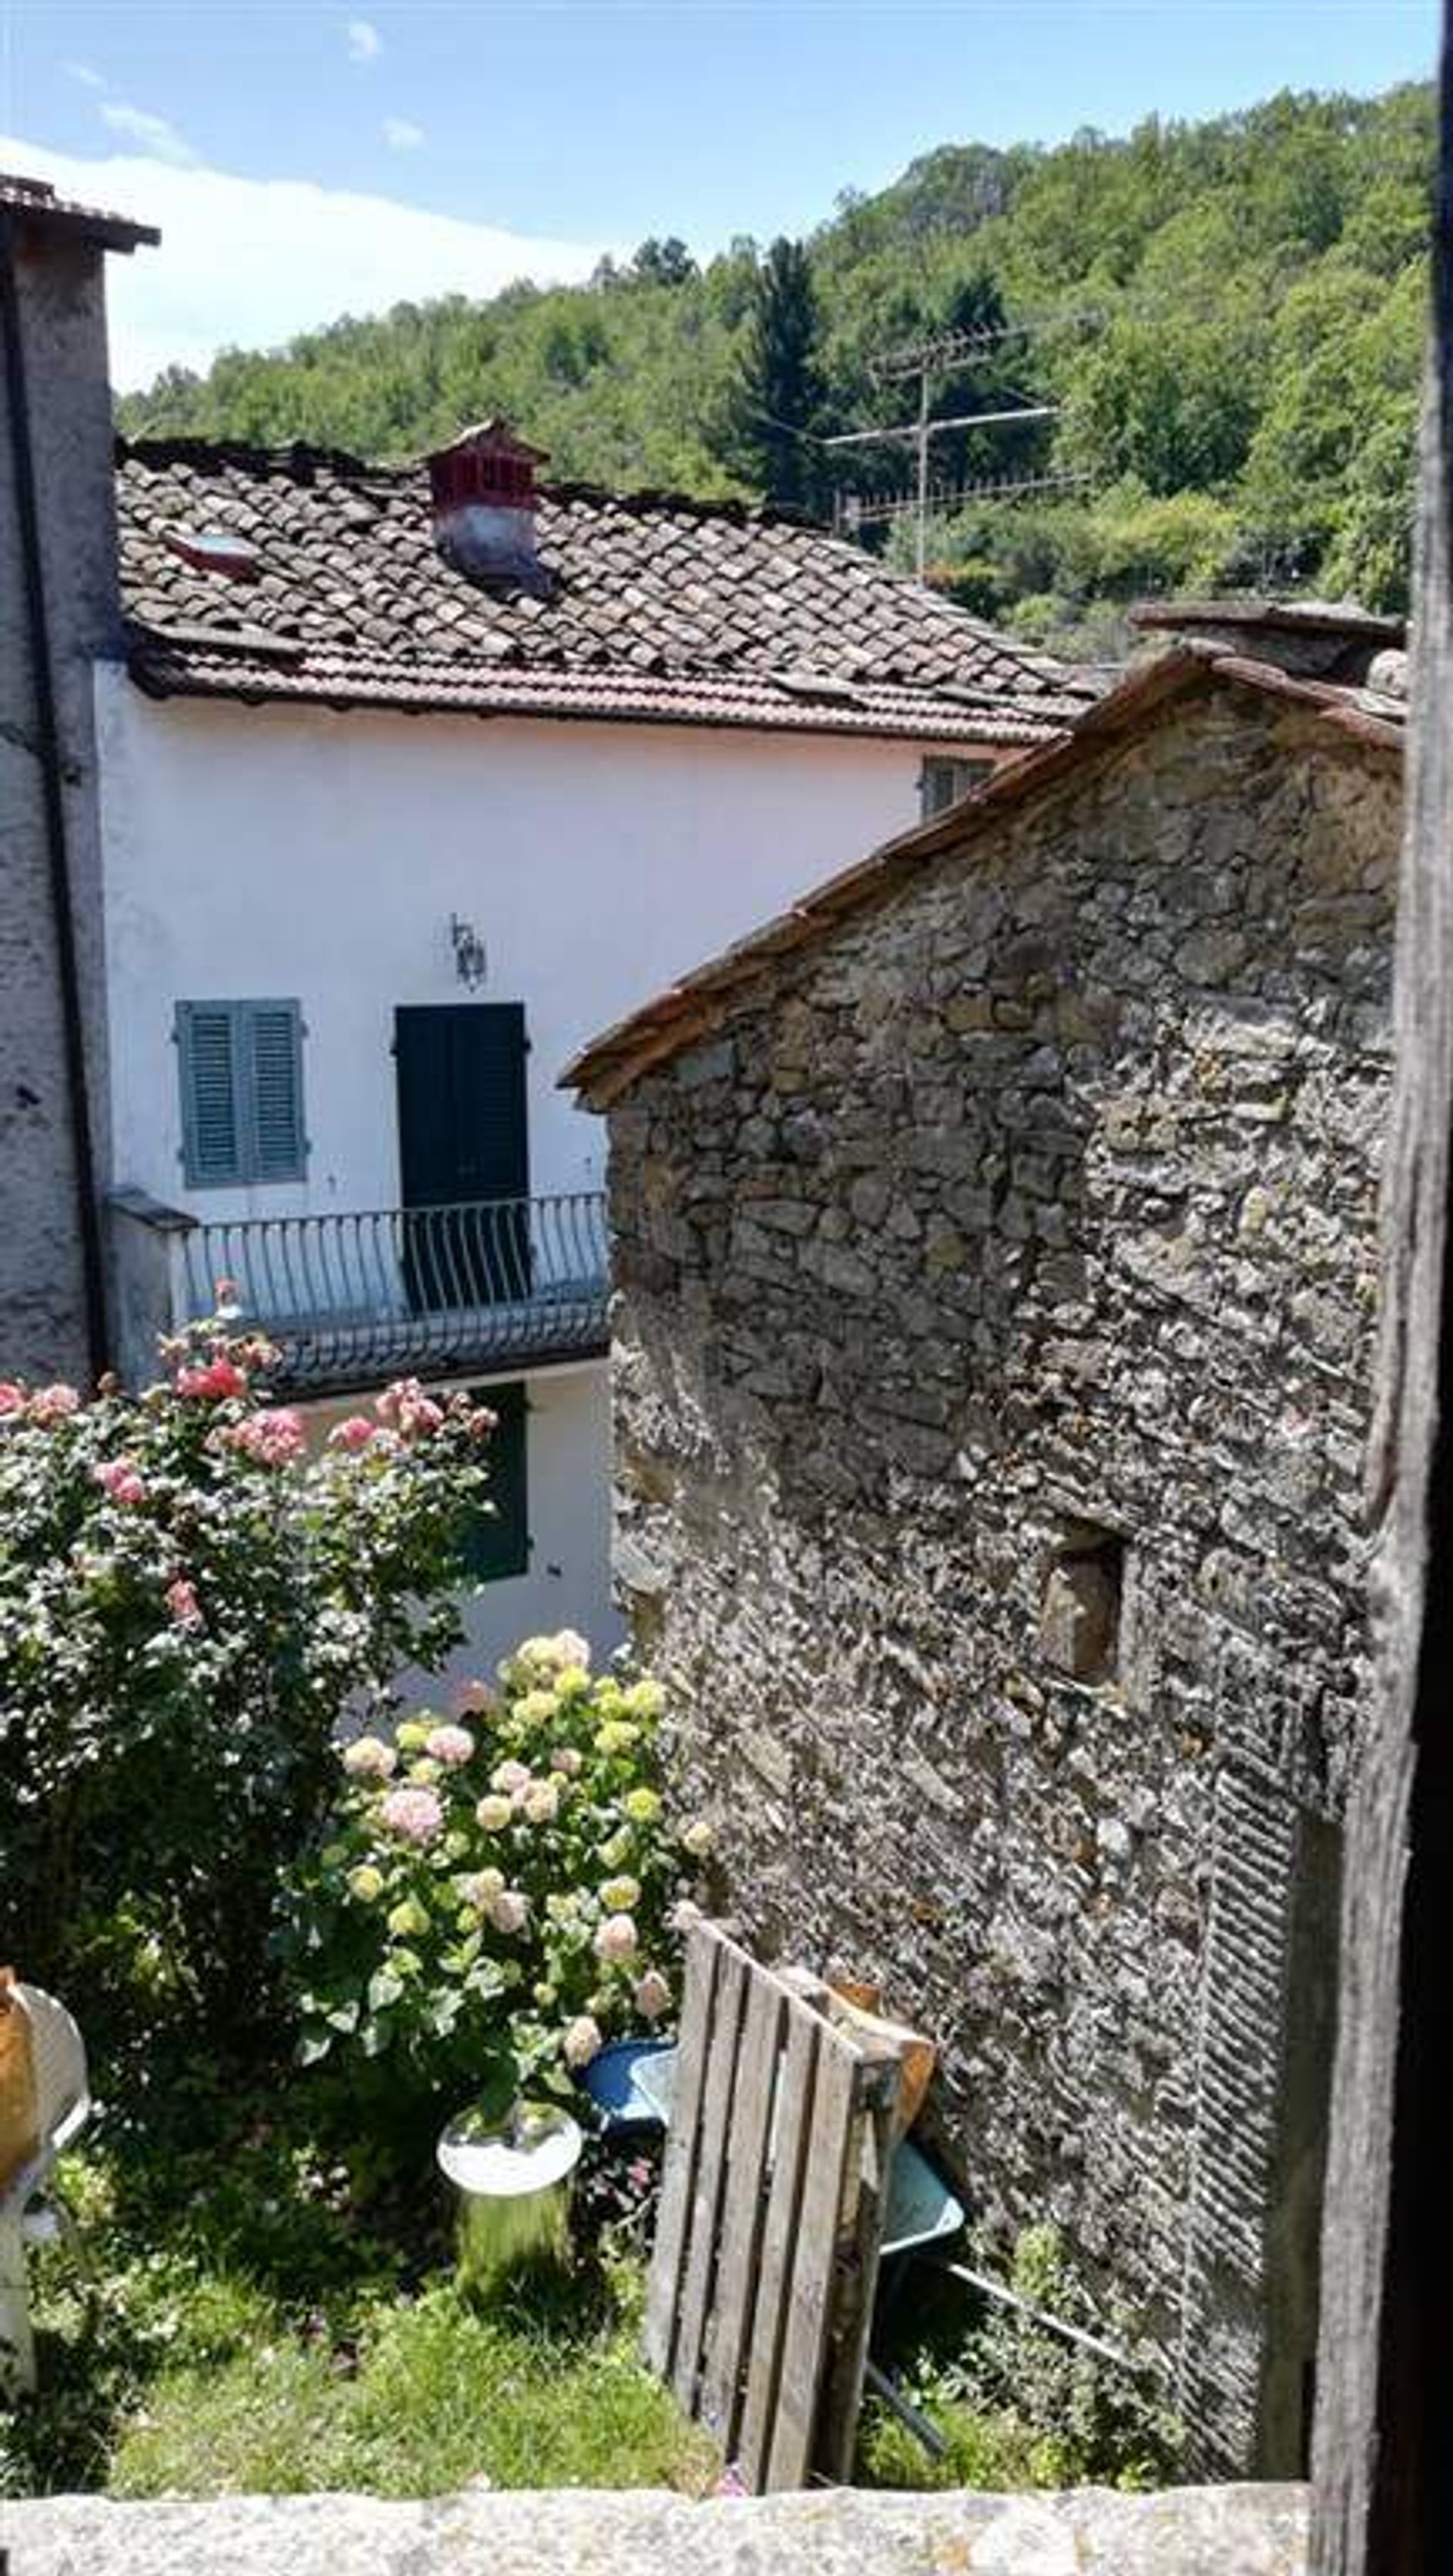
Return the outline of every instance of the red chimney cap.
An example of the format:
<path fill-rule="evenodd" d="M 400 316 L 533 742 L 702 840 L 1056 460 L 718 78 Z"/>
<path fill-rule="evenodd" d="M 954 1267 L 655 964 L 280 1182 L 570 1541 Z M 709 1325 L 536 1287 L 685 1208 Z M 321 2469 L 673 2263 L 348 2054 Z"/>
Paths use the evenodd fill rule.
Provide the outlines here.
<path fill-rule="evenodd" d="M 542 450 L 519 437 L 512 424 L 502 416 L 491 416 L 483 421 L 463 428 L 445 448 L 433 453 L 446 457 L 464 449 L 477 452 L 486 450 L 539 464 L 547 461 L 549 451 Z"/>
<path fill-rule="evenodd" d="M 532 511 L 536 507 L 535 470 L 548 453 L 519 438 L 506 420 L 491 419 L 466 429 L 448 446 L 431 454 L 427 460 L 435 509 L 447 513 L 474 503 L 511 510 Z"/>

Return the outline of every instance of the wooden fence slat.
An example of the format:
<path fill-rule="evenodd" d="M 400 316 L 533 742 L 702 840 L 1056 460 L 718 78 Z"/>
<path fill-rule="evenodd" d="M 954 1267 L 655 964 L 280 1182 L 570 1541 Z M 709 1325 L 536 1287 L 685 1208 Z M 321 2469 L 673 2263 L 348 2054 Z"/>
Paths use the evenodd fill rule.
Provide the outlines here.
<path fill-rule="evenodd" d="M 773 2429 L 764 2487 L 769 2490 L 805 2485 L 811 2466 L 830 2321 L 830 2305 L 864 2062 L 858 2050 L 835 2032 L 824 2030 L 819 2058 Z"/>
<path fill-rule="evenodd" d="M 831 2304 L 831 2330 L 825 2380 L 819 2411 L 815 2465 L 831 2482 L 848 2483 L 854 2466 L 857 2424 L 875 2299 L 902 2068 L 897 2053 L 874 2059 L 863 2075 L 861 2110 L 849 2150 L 848 2185 L 856 2188 L 849 2235 L 839 2248 L 838 2275 Z"/>
<path fill-rule="evenodd" d="M 794 2000 L 788 2003 L 786 2041 L 778 2071 L 776 2133 L 767 2210 L 763 2228 L 762 2253 L 748 2384 L 738 2444 L 738 2462 L 745 2482 L 754 2493 L 762 2490 L 771 2448 L 794 2247 L 809 2138 L 819 2044 L 824 2039 L 824 2026 L 806 2007 Z"/>
<path fill-rule="evenodd" d="M 759 2254 L 765 2217 L 772 2123 L 785 1999 L 777 1982 L 758 1971 L 750 1977 L 739 2062 L 720 2235 L 720 2265 L 700 2408 L 701 2419 L 717 2440 L 727 2460 L 733 2458 L 741 2411 L 741 2382 L 751 2345 L 759 2271 Z"/>
<path fill-rule="evenodd" d="M 689 1936 L 671 2117 L 664 2157 L 655 2241 L 649 2283 L 643 2350 L 647 2366 L 663 2377 L 669 2374 L 674 2356 L 678 2282 L 695 2178 L 701 2106 L 720 1947 L 706 1926 L 698 1926 Z"/>
<path fill-rule="evenodd" d="M 901 2035 L 839 2025 L 837 1998 L 805 1972 L 763 1968 L 715 1924 L 699 1924 L 690 1936 L 679 2048 L 644 2337 L 647 2360 L 669 2383 L 685 2411 L 705 2424 L 752 2491 L 804 2485 L 815 2466 L 838 2478 L 851 2472 L 902 2071 Z"/>
<path fill-rule="evenodd" d="M 735 2084 L 741 2020 L 751 1962 L 733 1945 L 722 1943 L 718 1954 L 714 2003 L 699 2120 L 699 2142 L 689 2206 L 689 2226 L 677 2305 L 677 2325 L 670 2383 L 687 2414 L 695 2413 L 704 2337 L 717 2258 L 718 2219 L 726 2175 L 728 2134 Z"/>

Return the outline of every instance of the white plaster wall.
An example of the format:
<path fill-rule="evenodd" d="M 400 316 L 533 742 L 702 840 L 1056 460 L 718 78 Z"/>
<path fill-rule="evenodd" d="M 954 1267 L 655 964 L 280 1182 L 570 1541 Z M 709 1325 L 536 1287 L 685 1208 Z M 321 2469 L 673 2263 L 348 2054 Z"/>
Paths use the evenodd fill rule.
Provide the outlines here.
<path fill-rule="evenodd" d="M 486 940 L 490 969 L 479 999 L 524 1002 L 530 1038 L 530 1184 L 535 1195 L 601 1186 L 606 1132 L 554 1086 L 577 1046 L 668 982 L 918 815 L 918 774 L 925 746 L 681 729 L 264 709 L 148 700 L 114 667 L 97 673 L 113 1111 L 113 1177 L 209 1220 L 393 1206 L 400 1195 L 392 1038 L 396 1005 L 463 1001 L 447 925 L 457 912 Z M 471 1640 L 446 1680 L 490 1669 L 522 1635 L 571 1624 L 604 1656 L 623 1634 L 610 1598 L 611 1423 L 605 1363 L 532 1376 L 528 1436 L 532 1561 L 527 1577 L 489 1586 L 467 1606 Z M 179 998 L 297 998 L 303 1004 L 308 1181 L 256 1190 L 188 1191 L 183 1182 L 174 1014 Z"/>
<path fill-rule="evenodd" d="M 405 1698 L 443 1707 L 456 1682 L 479 1675 L 491 1680 L 499 1662 L 525 1636 L 573 1626 L 589 1638 L 599 1665 L 624 1638 L 624 1623 L 610 1600 L 611 1415 L 608 1364 L 603 1360 L 536 1374 L 528 1380 L 527 1495 L 531 1556 L 527 1575 L 491 1582 L 460 1601 L 468 1637 L 440 1676 L 406 1673 L 399 1683 Z M 334 1421 L 361 1408 L 358 1397 L 304 1408 L 321 1438 Z"/>
<path fill-rule="evenodd" d="M 398 1184 L 392 1031 L 395 1005 L 463 1001 L 447 929 L 451 912 L 470 920 L 488 944 L 489 973 L 478 999 L 525 1002 L 530 1040 L 531 1185 L 536 1194 L 601 1184 L 605 1131 L 554 1087 L 559 1070 L 582 1040 L 916 816 L 922 746 L 689 729 L 260 709 L 148 700 L 115 668 L 98 673 L 113 1092 L 113 1177 L 209 1218 L 396 1205 Z M 305 1012 L 305 1101 L 311 1152 L 307 1184 L 191 1194 L 183 1188 L 173 1008 L 178 998 L 299 997 Z"/>

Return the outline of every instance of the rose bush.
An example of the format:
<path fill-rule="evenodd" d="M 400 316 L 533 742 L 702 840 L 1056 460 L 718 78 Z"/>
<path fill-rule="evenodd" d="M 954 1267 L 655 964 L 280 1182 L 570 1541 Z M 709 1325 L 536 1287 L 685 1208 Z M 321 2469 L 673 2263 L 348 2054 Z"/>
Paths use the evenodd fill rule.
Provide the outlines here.
<path fill-rule="evenodd" d="M 288 1910 L 287 1955 L 308 2061 L 341 2064 L 355 2105 L 361 2089 L 393 2099 L 399 2114 L 528 2089 L 563 2089 L 611 2034 L 660 2022 L 674 2006 L 681 1922 L 709 1835 L 701 1823 L 670 1824 L 665 1813 L 655 1739 L 663 1695 L 651 1677 L 591 1676 L 586 1641 L 569 1632 L 527 1641 L 500 1670 L 498 1689 L 466 1685 L 450 1723 L 425 1714 L 350 1744 L 339 1757 L 340 1792 L 319 1848 L 297 1873 Z"/>
<path fill-rule="evenodd" d="M 407 1381 L 313 1455 L 299 1415 L 268 1400 L 275 1355 L 219 1294 L 219 1313 L 162 1348 L 167 1377 L 139 1395 L 0 1383 L 0 1951 L 80 2002 L 141 1978 L 236 2025 L 260 2006 L 267 1972 L 269 1921 L 280 1872 L 312 1836 L 333 1781 L 332 1740 L 342 1712 L 360 1701 L 391 1713 L 393 1677 L 404 1664 L 435 1664 L 458 1639 L 462 1548 L 486 1498 L 489 1416 L 462 1398 L 440 1407 Z"/>

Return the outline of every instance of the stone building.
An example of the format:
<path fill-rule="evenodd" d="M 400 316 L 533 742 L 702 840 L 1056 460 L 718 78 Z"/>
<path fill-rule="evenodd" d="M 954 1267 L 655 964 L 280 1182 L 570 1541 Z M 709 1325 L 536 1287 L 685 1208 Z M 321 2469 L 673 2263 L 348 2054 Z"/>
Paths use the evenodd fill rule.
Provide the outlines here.
<path fill-rule="evenodd" d="M 83 1377 L 105 1364 L 106 1327 L 99 1199 L 108 1153 L 101 879 L 91 665 L 122 650 L 103 256 L 157 240 L 155 232 L 126 218 L 58 200 L 46 183 L 0 176 L 0 792 L 0 1297 L 5 1371 Z"/>
<path fill-rule="evenodd" d="M 1401 656 L 1385 623 L 1335 611 L 1212 610 L 1055 745 L 837 879 L 591 1046 L 564 1077 L 610 1116 L 619 1580 L 676 1705 L 691 1794 L 716 1813 L 733 1902 L 760 1943 L 875 1975 L 943 2044 L 945 2136 L 990 2232 L 1053 2220 L 1098 2296 L 1154 2346 L 1203 2466 L 1278 2475 L 1301 2467 L 1310 2393 L 1342 1810 L 1365 1671 L 1361 1497 L 1400 798 Z"/>

